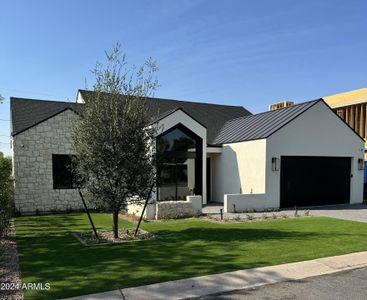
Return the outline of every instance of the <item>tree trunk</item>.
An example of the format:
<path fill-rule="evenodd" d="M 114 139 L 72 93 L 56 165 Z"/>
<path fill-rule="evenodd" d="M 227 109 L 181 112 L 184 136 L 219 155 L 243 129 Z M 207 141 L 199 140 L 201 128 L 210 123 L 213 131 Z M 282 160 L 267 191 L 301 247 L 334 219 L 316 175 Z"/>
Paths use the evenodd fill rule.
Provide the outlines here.
<path fill-rule="evenodd" d="M 118 237 L 118 219 L 119 211 L 114 211 L 113 214 L 113 228 L 114 238 L 117 239 Z"/>

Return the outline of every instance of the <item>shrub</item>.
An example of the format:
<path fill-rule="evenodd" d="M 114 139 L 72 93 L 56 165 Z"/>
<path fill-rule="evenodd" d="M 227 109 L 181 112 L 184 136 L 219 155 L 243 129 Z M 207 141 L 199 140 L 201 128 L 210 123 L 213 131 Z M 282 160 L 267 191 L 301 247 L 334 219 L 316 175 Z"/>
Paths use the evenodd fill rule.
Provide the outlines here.
<path fill-rule="evenodd" d="M 294 217 L 299 217 L 298 210 L 296 206 L 295 205 Z"/>
<path fill-rule="evenodd" d="M 268 219 L 269 218 L 267 214 L 265 213 L 263 213 L 262 216 L 263 219 Z"/>
<path fill-rule="evenodd" d="M 247 214 L 246 217 L 248 220 L 253 220 L 254 219 L 253 215 L 249 214 Z"/>
<path fill-rule="evenodd" d="M 6 157 L 0 152 L 0 236 L 3 236 L 6 232 L 9 226 L 10 219 L 12 216 L 14 211 L 13 192 L 13 182 L 11 174 L 12 174 L 12 164 L 10 158 Z"/>

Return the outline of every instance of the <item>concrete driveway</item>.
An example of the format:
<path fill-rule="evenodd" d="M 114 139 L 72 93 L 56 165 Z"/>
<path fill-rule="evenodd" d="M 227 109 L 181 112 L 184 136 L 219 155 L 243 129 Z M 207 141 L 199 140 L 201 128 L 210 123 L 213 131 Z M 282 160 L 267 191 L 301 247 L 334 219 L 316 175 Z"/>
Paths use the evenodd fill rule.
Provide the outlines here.
<path fill-rule="evenodd" d="M 337 205 L 333 206 L 315 207 L 309 208 L 311 216 L 321 216 L 347 220 L 362 222 L 367 222 L 367 205 L 357 204 L 355 205 Z"/>

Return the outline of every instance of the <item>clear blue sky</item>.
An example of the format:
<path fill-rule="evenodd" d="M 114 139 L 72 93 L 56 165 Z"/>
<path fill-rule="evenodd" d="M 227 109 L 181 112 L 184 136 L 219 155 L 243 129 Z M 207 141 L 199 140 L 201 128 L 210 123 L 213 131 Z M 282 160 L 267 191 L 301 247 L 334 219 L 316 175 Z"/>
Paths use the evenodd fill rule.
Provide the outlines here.
<path fill-rule="evenodd" d="M 188 1 L 179 0 L 91 1 L 73 0 L 33 1 L 2 0 L 0 6 L 0 92 L 6 99 L 0 107 L 0 119 L 9 120 L 9 96 L 15 96 L 45 99 L 74 101 L 78 88 L 84 88 L 85 77 L 92 84 L 90 71 L 97 60 L 103 59 L 103 51 L 110 48 L 117 40 L 123 44 L 129 63 L 141 64 L 149 55 L 156 59 L 160 70 L 158 75 L 161 86 L 155 95 L 161 97 L 238 105 L 242 105 L 254 113 L 266 110 L 268 104 L 281 100 L 293 100 L 297 102 L 367 86 L 367 17 L 367 1 L 344 0 L 316 1 L 273 0 L 265 1 L 254 0 Z M 8 154 L 10 129 L 8 121 L 0 121 L 0 150 Z"/>

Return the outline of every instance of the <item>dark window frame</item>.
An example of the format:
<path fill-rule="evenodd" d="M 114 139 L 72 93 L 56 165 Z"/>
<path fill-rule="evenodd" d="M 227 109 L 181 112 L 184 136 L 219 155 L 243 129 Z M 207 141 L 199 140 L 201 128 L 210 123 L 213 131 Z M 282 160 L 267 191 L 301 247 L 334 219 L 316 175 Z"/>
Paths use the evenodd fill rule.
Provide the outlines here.
<path fill-rule="evenodd" d="M 174 126 L 158 135 L 155 139 L 158 139 L 169 133 L 174 130 L 177 129 L 181 131 L 186 135 L 192 139 L 195 140 L 196 150 L 195 158 L 191 157 L 195 159 L 195 180 L 194 193 L 197 195 L 202 195 L 203 187 L 203 171 L 202 167 L 203 161 L 203 142 L 202 138 L 181 123 L 179 123 Z M 157 201 L 165 201 L 159 198 L 159 192 L 156 193 Z M 159 165 L 157 165 L 157 169 L 159 169 Z M 180 152 L 176 152 L 177 154 Z M 159 182 L 158 185 L 159 187 Z"/>
<path fill-rule="evenodd" d="M 53 189 L 57 190 L 64 189 L 77 189 L 76 180 L 76 176 L 72 169 L 72 158 L 75 155 L 65 154 L 52 154 L 52 169 Z"/>

